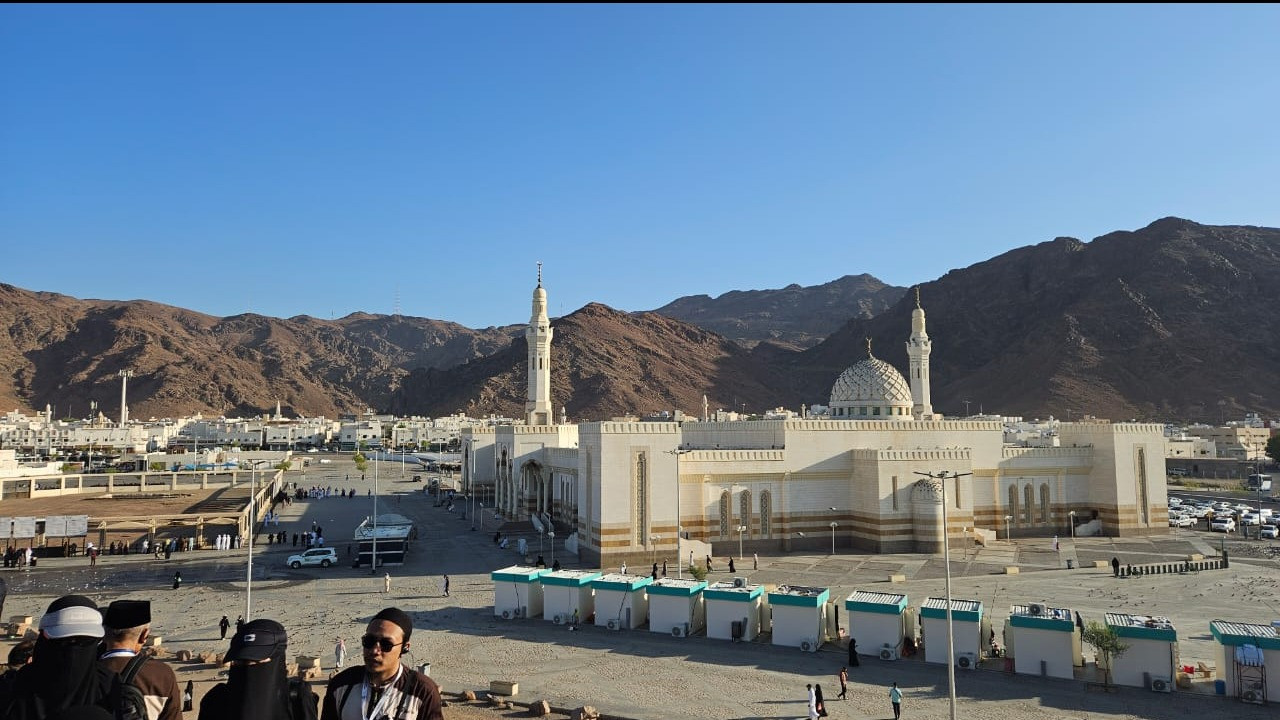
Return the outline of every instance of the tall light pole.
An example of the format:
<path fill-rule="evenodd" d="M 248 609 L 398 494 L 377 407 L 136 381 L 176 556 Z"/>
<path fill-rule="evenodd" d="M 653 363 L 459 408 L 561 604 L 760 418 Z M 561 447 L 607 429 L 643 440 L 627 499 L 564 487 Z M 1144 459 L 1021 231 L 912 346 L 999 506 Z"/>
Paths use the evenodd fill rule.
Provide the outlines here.
<path fill-rule="evenodd" d="M 955 681 L 955 657 L 954 632 L 952 614 L 952 603 L 951 578 L 949 556 L 949 532 L 947 507 L 948 505 L 945 480 L 949 477 L 956 481 L 958 494 L 958 482 L 961 477 L 972 475 L 972 473 L 959 474 L 953 471 L 949 474 L 945 470 L 936 474 L 915 471 L 915 474 L 936 480 L 940 483 L 942 491 L 942 513 L 946 608 L 947 644 L 947 669 L 949 697 L 950 720 L 956 720 L 957 716 Z"/>
<path fill-rule="evenodd" d="M 740 561 L 744 559 L 743 552 L 743 535 L 746 530 L 747 529 L 745 525 L 739 525 L 737 529 L 739 536 L 739 559 Z"/>
<path fill-rule="evenodd" d="M 1006 540 L 1007 542 L 1011 541 L 1010 523 L 1013 518 L 1011 515 L 1005 515 L 1004 518 L 1006 525 Z"/>
<path fill-rule="evenodd" d="M 555 563 L 555 557 L 554 553 L 555 549 L 555 535 L 554 530 L 550 530 L 547 534 L 550 541 L 551 561 L 553 567 Z"/>
<path fill-rule="evenodd" d="M 680 483 L 680 456 L 690 451 L 677 448 L 676 449 L 664 451 L 675 456 L 675 496 L 676 500 L 675 509 L 676 547 L 676 564 L 678 572 L 678 579 L 683 579 L 683 558 L 680 545 L 682 528 L 681 522 Z"/>
<path fill-rule="evenodd" d="M 836 530 L 839 524 L 835 521 L 831 521 L 830 525 L 832 533 L 832 550 L 831 554 L 834 555 L 835 553 L 835 548 Z"/>
<path fill-rule="evenodd" d="M 248 544 L 246 587 L 246 601 L 245 616 L 246 622 L 252 619 L 251 608 L 251 593 L 253 558 L 253 544 L 256 515 L 256 461 L 251 468 L 251 488 L 248 529 Z"/>
<path fill-rule="evenodd" d="M 374 453 L 374 481 L 373 504 L 372 527 L 372 544 L 371 567 L 371 575 L 376 575 L 377 567 L 377 504 L 379 492 L 378 473 L 378 459 L 376 451 Z"/>
<path fill-rule="evenodd" d="M 1076 512 L 1073 510 L 1068 513 L 1069 518 L 1070 532 L 1070 537 L 1074 547 L 1074 517 L 1076 516 Z"/>

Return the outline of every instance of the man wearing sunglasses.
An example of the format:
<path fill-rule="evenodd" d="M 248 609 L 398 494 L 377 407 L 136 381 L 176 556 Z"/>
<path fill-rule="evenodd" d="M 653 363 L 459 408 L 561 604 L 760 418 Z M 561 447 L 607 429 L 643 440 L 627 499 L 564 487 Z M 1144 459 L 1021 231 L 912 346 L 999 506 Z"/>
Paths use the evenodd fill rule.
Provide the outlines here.
<path fill-rule="evenodd" d="M 328 684 L 322 706 L 321 720 L 443 720 L 441 696 L 438 685 L 421 673 L 402 664 L 402 655 L 410 649 L 412 621 L 408 614 L 397 608 L 386 608 L 373 617 L 361 639 L 363 666 L 347 669 L 334 676 Z"/>

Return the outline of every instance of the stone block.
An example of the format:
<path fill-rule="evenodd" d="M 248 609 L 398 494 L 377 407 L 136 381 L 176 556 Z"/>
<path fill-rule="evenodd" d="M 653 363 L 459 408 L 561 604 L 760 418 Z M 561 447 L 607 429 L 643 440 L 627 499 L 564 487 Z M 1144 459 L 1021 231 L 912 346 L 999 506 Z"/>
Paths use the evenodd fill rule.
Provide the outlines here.
<path fill-rule="evenodd" d="M 490 694 L 509 696 L 513 696 L 518 694 L 518 682 L 512 681 L 490 680 Z"/>
<path fill-rule="evenodd" d="M 1201 554 L 1194 553 L 1187 556 L 1187 560 L 1190 562 L 1199 562 L 1204 560 L 1204 556 Z"/>
<path fill-rule="evenodd" d="M 470 690 L 465 690 L 461 695 L 465 701 L 476 701 L 476 695 L 474 691 Z"/>
<path fill-rule="evenodd" d="M 147 642 L 146 647 L 153 648 L 160 648 L 162 645 L 162 636 L 155 635 L 149 637 Z"/>
<path fill-rule="evenodd" d="M 32 624 L 34 620 L 33 616 L 19 615 L 15 615 L 10 617 L 10 624 L 24 624 L 28 625 Z"/>
<path fill-rule="evenodd" d="M 192 659 L 192 653 L 188 650 L 179 650 L 176 654 L 176 660 L 180 662 L 190 662 Z"/>
<path fill-rule="evenodd" d="M 547 700 L 540 700 L 531 704 L 529 708 L 531 716 L 538 717 L 543 717 L 550 714 L 550 706 Z"/>
<path fill-rule="evenodd" d="M 889 581 L 892 583 L 906 583 L 906 578 L 905 574 L 891 574 L 889 577 Z"/>
<path fill-rule="evenodd" d="M 1005 569 L 1005 575 L 1015 575 L 1019 574 L 1019 566 L 1007 566 Z"/>
<path fill-rule="evenodd" d="M 209 652 L 201 652 L 198 656 L 199 661 L 203 664 L 217 665 L 221 664 L 221 658 L 219 653 Z"/>
<path fill-rule="evenodd" d="M 572 720 L 599 720 L 600 716 L 598 710 L 593 706 L 586 706 L 584 705 L 574 710 L 571 714 Z"/>
<path fill-rule="evenodd" d="M 1109 561 L 1103 560 L 1094 560 L 1094 567 L 1097 569 L 1110 569 L 1110 565 Z"/>
<path fill-rule="evenodd" d="M 309 669 L 313 668 L 320 669 L 321 665 L 320 658 L 311 656 L 298 655 L 296 661 L 299 668 Z"/>

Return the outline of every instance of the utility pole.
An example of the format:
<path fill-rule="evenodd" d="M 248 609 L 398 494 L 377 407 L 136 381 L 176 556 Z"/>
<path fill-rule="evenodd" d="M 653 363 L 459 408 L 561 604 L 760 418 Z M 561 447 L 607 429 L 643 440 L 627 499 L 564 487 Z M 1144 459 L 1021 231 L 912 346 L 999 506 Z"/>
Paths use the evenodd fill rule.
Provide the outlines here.
<path fill-rule="evenodd" d="M 956 481 L 958 494 L 958 480 L 962 477 L 972 475 L 972 473 L 949 473 L 945 470 L 935 473 L 915 471 L 915 474 L 939 481 L 942 489 L 942 513 L 946 608 L 947 646 L 947 671 L 949 698 L 950 720 L 957 720 L 957 706 L 955 684 L 955 655 L 950 564 L 949 557 L 949 534 L 947 504 L 948 506 L 945 480 L 950 478 Z"/>

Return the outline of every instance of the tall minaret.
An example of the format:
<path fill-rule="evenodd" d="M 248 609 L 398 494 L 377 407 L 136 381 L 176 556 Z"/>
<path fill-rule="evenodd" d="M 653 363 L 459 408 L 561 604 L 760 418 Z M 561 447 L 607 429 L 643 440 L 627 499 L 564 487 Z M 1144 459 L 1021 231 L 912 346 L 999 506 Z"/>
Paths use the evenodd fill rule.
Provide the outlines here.
<path fill-rule="evenodd" d="M 933 419 L 933 410 L 931 405 L 930 392 L 929 358 L 931 350 L 931 343 L 926 331 L 925 314 L 920 303 L 919 287 L 915 287 L 916 306 L 912 313 L 912 333 L 907 344 L 910 366 L 910 375 L 909 380 L 913 403 L 913 415 L 916 420 Z"/>
<path fill-rule="evenodd" d="M 553 411 L 550 396 L 550 353 L 553 331 L 550 325 L 547 313 L 546 293 L 542 286 L 541 265 L 538 261 L 538 284 L 534 291 L 532 301 L 532 315 L 526 333 L 528 349 L 528 392 L 526 406 L 526 423 L 530 425 L 550 425 L 554 423 Z"/>

